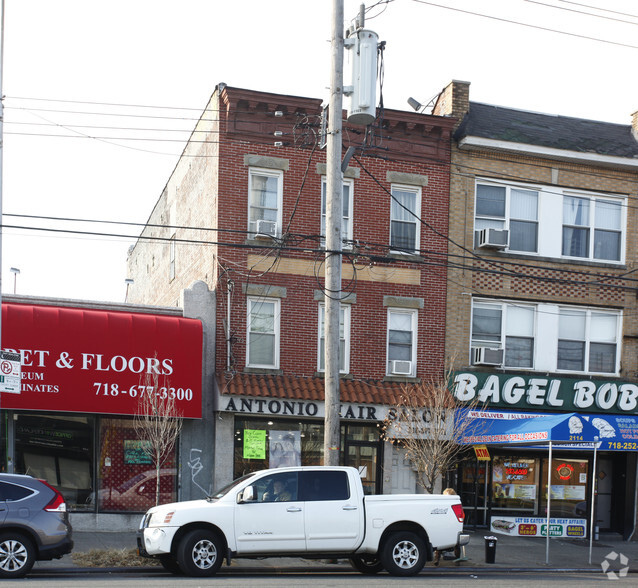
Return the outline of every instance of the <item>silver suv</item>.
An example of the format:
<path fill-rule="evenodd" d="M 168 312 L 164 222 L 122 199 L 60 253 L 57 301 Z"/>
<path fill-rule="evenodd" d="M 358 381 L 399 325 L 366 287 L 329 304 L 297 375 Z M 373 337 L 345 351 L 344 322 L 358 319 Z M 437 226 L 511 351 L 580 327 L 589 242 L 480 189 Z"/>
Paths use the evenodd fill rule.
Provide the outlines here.
<path fill-rule="evenodd" d="M 36 560 L 49 560 L 61 557 L 71 551 L 73 546 L 72 533 L 64 498 L 60 492 L 45 482 L 26 475 L 0 473 L 0 578 L 13 578 L 25 576 L 32 568 Z"/>

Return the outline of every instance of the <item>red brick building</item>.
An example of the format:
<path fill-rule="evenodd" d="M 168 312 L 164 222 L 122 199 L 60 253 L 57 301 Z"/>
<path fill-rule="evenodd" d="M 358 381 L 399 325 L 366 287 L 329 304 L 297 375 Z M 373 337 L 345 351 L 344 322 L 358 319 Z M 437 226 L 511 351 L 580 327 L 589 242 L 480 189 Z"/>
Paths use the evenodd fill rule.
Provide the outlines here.
<path fill-rule="evenodd" d="M 323 148 L 321 100 L 232 88 L 218 85 L 128 260 L 130 302 L 178 306 L 180 291 L 201 279 L 216 295 L 215 358 L 217 377 L 215 431 L 210 431 L 215 453 L 216 486 L 246 471 L 274 464 L 285 439 L 296 463 L 320 463 L 323 443 L 323 339 L 325 195 L 325 152 Z M 344 173 L 342 290 L 341 295 L 342 463 L 367 467 L 366 485 L 371 492 L 414 489 L 414 481 L 393 448 L 381 442 L 378 426 L 402 384 L 443 372 L 445 331 L 450 142 L 454 119 L 385 109 L 371 128 L 344 126 L 344 150 L 352 145 L 356 150 Z"/>

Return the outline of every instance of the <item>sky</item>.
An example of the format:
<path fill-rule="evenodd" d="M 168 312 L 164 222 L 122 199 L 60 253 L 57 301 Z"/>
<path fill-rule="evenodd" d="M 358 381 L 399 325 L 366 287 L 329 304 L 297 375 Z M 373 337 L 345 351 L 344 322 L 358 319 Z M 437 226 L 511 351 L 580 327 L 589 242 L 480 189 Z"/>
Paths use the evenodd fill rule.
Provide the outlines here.
<path fill-rule="evenodd" d="M 5 0 L 2 88 L 4 109 L 2 160 L 2 293 L 109 302 L 125 302 L 126 255 L 160 195 L 198 118 L 218 83 L 255 90 L 329 99 L 332 0 Z M 434 0 L 395 0 L 387 2 L 368 1 L 366 26 L 385 40 L 383 95 L 385 107 L 409 111 L 408 96 L 426 104 L 452 80 L 470 81 L 470 101 L 629 125 L 638 105 L 638 6 L 634 0 Z M 358 14 L 360 1 L 344 0 L 345 25 Z"/>

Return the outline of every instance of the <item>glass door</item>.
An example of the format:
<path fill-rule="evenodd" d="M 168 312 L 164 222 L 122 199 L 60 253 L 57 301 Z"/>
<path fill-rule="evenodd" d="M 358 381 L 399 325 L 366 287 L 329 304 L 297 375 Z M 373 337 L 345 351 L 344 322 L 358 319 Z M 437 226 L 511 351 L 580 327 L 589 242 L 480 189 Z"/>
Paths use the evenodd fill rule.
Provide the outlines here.
<path fill-rule="evenodd" d="M 344 465 L 355 467 L 359 470 L 365 494 L 382 494 L 381 483 L 382 479 L 380 471 L 381 467 L 381 443 L 379 435 L 379 430 L 376 426 L 347 424 L 342 426 L 342 438 L 345 442 L 341 460 Z"/>

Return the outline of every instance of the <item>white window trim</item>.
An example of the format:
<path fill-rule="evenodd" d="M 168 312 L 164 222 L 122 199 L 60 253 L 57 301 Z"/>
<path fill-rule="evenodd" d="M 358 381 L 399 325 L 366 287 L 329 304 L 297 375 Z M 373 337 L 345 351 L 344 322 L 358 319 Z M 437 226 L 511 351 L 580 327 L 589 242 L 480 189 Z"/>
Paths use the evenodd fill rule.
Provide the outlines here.
<path fill-rule="evenodd" d="M 411 373 L 404 377 L 416 377 L 417 370 L 416 359 L 417 361 L 418 331 L 418 311 L 415 309 L 409 309 L 392 307 L 387 309 L 386 326 L 386 376 L 391 376 L 395 377 L 398 375 L 392 373 L 390 365 L 389 350 L 390 343 L 389 339 L 390 323 L 390 314 L 399 314 L 410 315 L 411 319 L 412 344 L 411 355 Z"/>
<path fill-rule="evenodd" d="M 280 361 L 280 325 L 281 303 L 280 298 L 264 297 L 247 297 L 246 320 L 246 366 L 252 368 L 279 369 Z M 275 348 L 274 353 L 274 365 L 250 363 L 250 341 L 251 329 L 250 321 L 252 304 L 266 302 L 274 304 L 274 334 L 275 338 L 274 343 Z"/>
<path fill-rule="evenodd" d="M 353 240 L 354 208 L 354 181 L 351 179 L 343 178 L 343 186 L 349 186 L 349 195 L 350 193 L 349 203 L 347 231 L 347 235 L 341 234 L 344 249 L 351 249 Z M 324 208 L 324 203 L 326 207 L 327 212 L 327 202 L 324 202 L 327 192 L 327 180 L 326 176 L 322 176 L 321 181 L 321 212 Z M 326 214 L 321 213 L 320 230 L 322 241 L 322 246 L 325 246 L 325 229 L 322 230 L 321 224 L 325 225 Z M 342 225 L 343 227 L 343 217 L 341 214 Z"/>
<path fill-rule="evenodd" d="M 350 337 L 351 315 L 351 309 L 350 305 L 345 305 L 341 304 L 340 309 L 344 311 L 344 334 L 345 348 L 344 369 L 339 368 L 340 373 L 345 374 L 350 373 Z M 326 370 L 321 367 L 321 331 L 322 327 L 321 320 L 323 314 L 325 317 L 325 303 L 319 304 L 317 339 L 317 371 L 322 373 Z"/>
<path fill-rule="evenodd" d="M 556 186 L 521 183 L 503 180 L 499 181 L 492 178 L 476 178 L 475 179 L 474 198 L 474 235 L 478 229 L 476 225 L 477 216 L 477 185 L 488 185 L 506 188 L 506 196 L 504 229 L 510 231 L 510 192 L 512 188 L 538 192 L 538 208 L 537 215 L 538 219 L 537 252 L 520 251 L 507 248 L 503 250 L 512 255 L 547 257 L 555 259 L 564 259 L 576 262 L 588 262 L 623 265 L 626 258 L 627 228 L 627 196 L 620 194 L 608 194 L 563 188 Z M 595 200 L 602 200 L 620 204 L 622 213 L 621 226 L 620 261 L 593 258 L 593 252 L 594 244 L 593 233 L 595 229 L 592 218 L 589 228 L 592 233 L 590 237 L 590 255 L 586 257 L 576 257 L 562 255 L 563 201 L 564 196 L 589 199 L 591 206 L 595 206 Z M 547 250 L 546 244 L 552 242 L 551 250 Z M 549 217 L 556 226 L 550 226 Z"/>
<path fill-rule="evenodd" d="M 283 171 L 264 168 L 249 167 L 248 172 L 248 182 L 247 205 L 247 230 L 253 237 L 256 233 L 255 226 L 251 226 L 250 216 L 251 206 L 252 180 L 253 176 L 265 176 L 277 178 L 277 218 L 276 222 L 277 226 L 276 234 L 280 237 L 282 230 L 282 217 L 283 195 Z"/>
<path fill-rule="evenodd" d="M 421 221 L 422 209 L 422 188 L 419 186 L 405 184 L 393 183 L 391 185 L 391 194 L 396 189 L 401 191 L 412 192 L 416 194 L 416 208 L 414 220 L 414 223 L 416 227 L 415 236 L 415 242 L 414 251 L 411 252 L 402 250 L 390 250 L 392 254 L 401 255 L 418 255 L 420 251 Z M 391 198 L 390 214 L 389 241 L 390 245 L 392 242 L 392 202 L 395 201 Z"/>
<path fill-rule="evenodd" d="M 611 377 L 620 375 L 620 370 L 622 351 L 622 330 L 623 314 L 622 310 L 608 310 L 595 307 L 545 303 L 529 303 L 517 300 L 474 298 L 472 302 L 469 339 L 470 353 L 472 347 L 491 347 L 505 349 L 506 313 L 506 306 L 522 306 L 534 308 L 534 344 L 533 367 L 518 367 L 505 365 L 501 366 L 508 371 L 526 371 L 550 373 Z M 563 370 L 558 369 L 558 361 L 559 319 L 561 310 L 575 310 L 587 313 L 586 347 L 587 351 L 583 371 Z M 589 329 L 589 319 L 591 313 L 612 315 L 616 317 L 616 363 L 614 372 L 595 372 L 587 370 L 589 357 L 589 345 L 591 341 Z M 474 309 L 476 304 L 482 304 L 495 306 L 500 304 L 502 312 L 501 342 L 473 342 L 472 326 Z M 540 341 L 549 342 L 541 346 Z M 471 365 L 471 354 L 469 359 Z"/>

